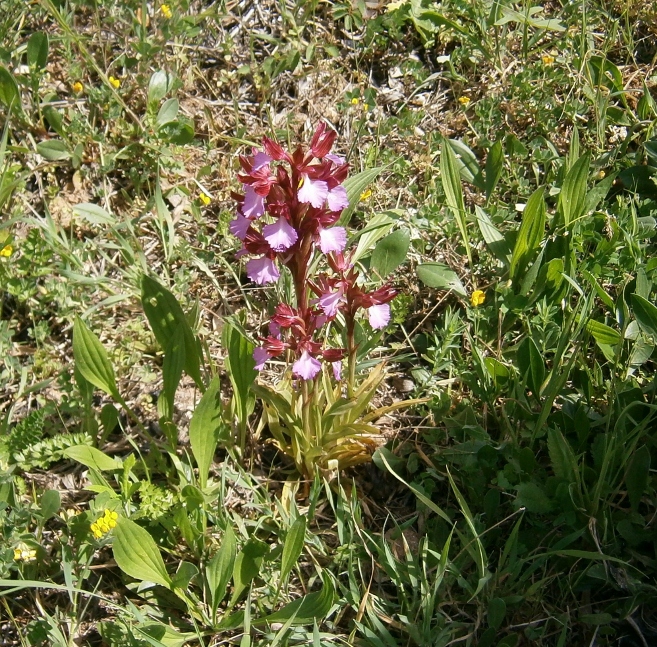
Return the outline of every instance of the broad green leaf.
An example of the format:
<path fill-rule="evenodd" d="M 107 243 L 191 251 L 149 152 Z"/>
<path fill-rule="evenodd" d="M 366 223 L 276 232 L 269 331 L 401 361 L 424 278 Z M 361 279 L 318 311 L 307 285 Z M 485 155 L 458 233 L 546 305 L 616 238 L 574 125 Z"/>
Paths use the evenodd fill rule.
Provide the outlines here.
<path fill-rule="evenodd" d="M 85 379 L 92 384 L 117 400 L 121 400 L 116 384 L 114 372 L 105 350 L 97 336 L 91 331 L 81 319 L 76 317 L 73 328 L 73 351 L 76 367 Z"/>
<path fill-rule="evenodd" d="M 497 597 L 490 600 L 488 607 L 488 625 L 497 631 L 501 626 L 506 614 L 506 604 L 504 599 Z"/>
<path fill-rule="evenodd" d="M 429 287 L 447 290 L 451 290 L 463 297 L 467 297 L 466 291 L 457 274 L 447 266 L 439 263 L 426 263 L 417 266 L 417 276 L 423 283 Z"/>
<path fill-rule="evenodd" d="M 173 334 L 165 351 L 162 373 L 163 377 L 163 388 L 158 400 L 158 414 L 167 419 L 171 419 L 174 409 L 175 394 L 182 376 L 185 364 L 185 346 L 184 331 L 182 326 L 178 325 Z"/>
<path fill-rule="evenodd" d="M 564 162 L 564 176 L 568 173 L 573 166 L 580 157 L 580 143 L 579 132 L 576 126 L 573 130 L 570 143 L 569 150 Z"/>
<path fill-rule="evenodd" d="M 654 341 L 657 341 L 657 307 L 644 298 L 636 294 L 632 294 L 630 297 L 632 308 L 636 319 L 643 332 L 652 337 Z"/>
<path fill-rule="evenodd" d="M 19 90 L 15 79 L 11 73 L 4 66 L 0 65 L 0 102 L 9 110 L 15 110 L 22 113 L 22 109 Z"/>
<path fill-rule="evenodd" d="M 29 66 L 39 70 L 43 70 L 47 64 L 49 49 L 49 41 L 47 33 L 41 32 L 33 32 L 28 40 L 27 49 L 27 61 Z"/>
<path fill-rule="evenodd" d="M 447 140 L 443 140 L 441 151 L 440 168 L 443 187 L 445 193 L 447 205 L 452 212 L 460 232 L 462 239 L 468 258 L 471 267 L 472 261 L 471 252 L 467 227 L 466 214 L 460 176 L 458 162 L 451 146 Z"/>
<path fill-rule="evenodd" d="M 172 588 L 172 580 L 168 574 L 160 552 L 154 540 L 148 531 L 129 519 L 120 516 L 114 531 L 114 539 L 112 548 L 115 561 L 120 569 L 129 576 L 138 580 L 156 583 L 168 588 Z"/>
<path fill-rule="evenodd" d="M 219 376 L 213 379 L 196 407 L 190 422 L 189 434 L 192 451 L 197 463 L 199 471 L 199 480 L 201 488 L 205 487 L 216 447 L 224 427 L 222 416 L 221 387 Z"/>
<path fill-rule="evenodd" d="M 177 99 L 171 98 L 164 102 L 159 111 L 156 120 L 156 125 L 159 127 L 171 122 L 176 118 L 179 110 L 179 103 Z"/>
<path fill-rule="evenodd" d="M 510 262 L 511 251 L 506 240 L 501 232 L 495 227 L 486 211 L 478 205 L 475 206 L 476 219 L 480 232 L 484 241 L 493 255 L 507 267 Z"/>
<path fill-rule="evenodd" d="M 632 510 L 636 512 L 642 497 L 647 488 L 650 474 L 651 459 L 649 447 L 642 445 L 633 452 L 626 469 L 625 477 L 625 481 Z"/>
<path fill-rule="evenodd" d="M 172 578 L 172 587 L 185 590 L 187 589 L 192 579 L 198 575 L 199 571 L 198 567 L 190 562 L 182 561 L 179 566 L 175 574 Z"/>
<path fill-rule="evenodd" d="M 208 584 L 211 594 L 212 614 L 214 620 L 218 606 L 225 597 L 228 591 L 228 585 L 232 576 L 237 552 L 237 547 L 235 535 L 231 525 L 229 524 L 226 529 L 220 549 L 215 554 L 208 564 L 206 571 Z"/>
<path fill-rule="evenodd" d="M 171 338 L 176 332 L 177 327 L 181 326 L 185 342 L 185 370 L 201 390 L 205 390 L 200 371 L 201 352 L 200 345 L 193 332 L 181 307 L 173 294 L 152 278 L 144 275 L 142 279 L 142 289 L 141 296 L 142 306 L 157 341 L 162 349 L 166 350 L 169 345 Z"/>
<path fill-rule="evenodd" d="M 596 342 L 608 345 L 613 346 L 621 342 L 622 338 L 620 333 L 609 326 L 600 322 L 591 319 L 587 322 L 586 327 L 587 331 L 592 335 Z"/>
<path fill-rule="evenodd" d="M 73 213 L 77 216 L 82 218 L 92 225 L 101 225 L 106 224 L 111 225 L 115 224 L 115 218 L 98 205 L 91 203 L 81 203 L 73 207 Z"/>
<path fill-rule="evenodd" d="M 195 133 L 193 122 L 182 116 L 177 119 L 162 125 L 158 130 L 158 134 L 170 142 L 177 145 L 185 145 L 189 143 L 194 139 Z"/>
<path fill-rule="evenodd" d="M 148 92 L 148 101 L 149 105 L 157 104 L 161 101 L 170 89 L 174 78 L 167 72 L 163 70 L 159 70 L 153 73 L 149 81 Z"/>
<path fill-rule="evenodd" d="M 394 225 L 394 220 L 385 212 L 374 215 L 369 221 L 366 227 L 360 231 L 353 237 L 351 238 L 350 243 L 357 237 L 358 243 L 352 257 L 352 262 L 355 263 L 368 252 L 373 245 L 379 240 L 388 234 Z"/>
<path fill-rule="evenodd" d="M 373 252 L 371 259 L 371 268 L 378 273 L 381 278 L 385 278 L 395 270 L 403 263 L 406 257 L 410 243 L 410 235 L 407 229 L 398 229 L 379 241 Z"/>
<path fill-rule="evenodd" d="M 154 647 L 182 647 L 186 644 L 191 643 L 194 639 L 198 637 L 196 633 L 190 632 L 183 633 L 167 625 L 157 622 L 147 622 L 133 627 L 133 630 L 138 638 L 144 638 L 139 643 L 147 642 Z"/>
<path fill-rule="evenodd" d="M 486 199 L 488 202 L 498 183 L 503 171 L 504 159 L 504 152 L 501 140 L 499 140 L 490 148 L 486 161 L 486 168 L 485 185 Z"/>
<path fill-rule="evenodd" d="M 587 192 L 584 207 L 584 213 L 590 213 L 596 210 L 601 201 L 607 196 L 617 176 L 617 173 L 612 173 L 596 184 Z"/>
<path fill-rule="evenodd" d="M 47 140 L 38 143 L 36 147 L 37 153 L 49 161 L 59 161 L 71 158 L 71 154 L 66 144 L 60 140 Z"/>
<path fill-rule="evenodd" d="M 523 211 L 521 224 L 513 251 L 510 266 L 510 277 L 513 279 L 523 272 L 534 256 L 540 245 L 545 233 L 546 209 L 543 197 L 544 188 L 538 188 L 530 197 Z"/>
<path fill-rule="evenodd" d="M 234 589 L 229 606 L 232 607 L 237 602 L 241 595 L 260 571 L 264 556 L 269 552 L 269 547 L 263 542 L 253 537 L 247 541 L 242 550 L 237 556 L 234 564 L 233 575 Z"/>
<path fill-rule="evenodd" d="M 571 225 L 585 214 L 584 210 L 586 205 L 587 183 L 589 171 L 590 157 L 588 153 L 578 159 L 573 165 L 566 175 L 559 196 L 559 210 L 563 218 L 564 224 L 567 229 L 571 227 Z"/>
<path fill-rule="evenodd" d="M 341 214 L 338 224 L 343 226 L 349 223 L 349 221 L 359 202 L 360 197 L 367 188 L 379 175 L 383 171 L 385 167 L 375 167 L 377 168 L 367 169 L 349 177 L 344 181 L 343 185 L 346 191 L 349 202 L 349 205 Z"/>
<path fill-rule="evenodd" d="M 44 520 L 48 520 L 57 513 L 61 506 L 61 496 L 58 490 L 49 489 L 45 491 L 41 497 L 40 506 L 40 511 Z"/>
<path fill-rule="evenodd" d="M 548 428 L 548 451 L 551 463 L 555 476 L 570 483 L 576 483 L 579 481 L 578 474 L 578 464 L 570 445 L 559 429 Z"/>
<path fill-rule="evenodd" d="M 306 527 L 306 520 L 305 516 L 299 516 L 289 529 L 284 544 L 281 561 L 281 582 L 285 582 L 299 558 L 303 550 Z"/>
<path fill-rule="evenodd" d="M 222 338 L 222 344 L 227 353 L 224 364 L 233 388 L 233 394 L 238 420 L 245 431 L 249 415 L 253 412 L 254 400 L 251 396 L 251 388 L 255 381 L 258 374 L 255 368 L 255 361 L 253 357 L 254 346 L 237 327 L 225 320 Z"/>
<path fill-rule="evenodd" d="M 461 178 L 465 181 L 474 185 L 481 190 L 485 190 L 485 185 L 476 155 L 469 147 L 460 140 L 450 139 L 449 143 L 455 155 Z"/>
<path fill-rule="evenodd" d="M 525 482 L 517 485 L 516 489 L 518 493 L 514 505 L 519 508 L 524 507 L 530 512 L 541 514 L 549 513 L 552 509 L 552 503 L 541 488 L 535 482 Z"/>
<path fill-rule="evenodd" d="M 118 460 L 111 458 L 96 448 L 85 445 L 75 445 L 67 448 L 62 452 L 64 456 L 73 460 L 89 468 L 99 471 L 110 471 L 122 469 L 122 463 Z"/>

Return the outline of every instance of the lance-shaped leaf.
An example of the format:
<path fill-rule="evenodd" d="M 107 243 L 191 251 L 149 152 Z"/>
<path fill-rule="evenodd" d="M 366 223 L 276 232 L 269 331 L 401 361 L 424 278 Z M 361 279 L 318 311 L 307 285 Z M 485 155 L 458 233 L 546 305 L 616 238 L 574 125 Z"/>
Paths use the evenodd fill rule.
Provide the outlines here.
<path fill-rule="evenodd" d="M 347 225 L 358 204 L 361 195 L 367 188 L 371 182 L 373 182 L 384 169 L 386 167 L 375 167 L 377 168 L 367 169 L 349 177 L 344 181 L 343 185 L 347 193 L 347 197 L 350 205 L 343 210 L 338 223 L 340 225 Z"/>
<path fill-rule="evenodd" d="M 630 298 L 635 318 L 643 332 L 650 336 L 657 342 L 657 307 L 647 300 L 637 294 L 632 294 Z"/>
<path fill-rule="evenodd" d="M 123 517 L 119 517 L 114 533 L 113 551 L 114 559 L 121 570 L 131 577 L 138 580 L 156 583 L 168 588 L 172 587 L 172 581 L 166 570 L 165 565 L 159 550 L 154 540 L 148 531 L 129 519 Z"/>
<path fill-rule="evenodd" d="M 504 153 L 501 140 L 497 140 L 490 150 L 486 159 L 485 182 L 486 199 L 488 202 L 502 174 L 504 161 Z"/>
<path fill-rule="evenodd" d="M 281 564 L 281 583 L 286 581 L 303 550 L 306 526 L 306 520 L 305 516 L 299 516 L 291 526 L 286 537 L 283 549 Z"/>
<path fill-rule="evenodd" d="M 559 197 L 559 209 L 563 217 L 564 225 L 568 228 L 577 220 L 584 215 L 587 191 L 587 183 L 590 161 L 588 153 L 579 158 L 573 165 L 566 175 L 561 190 Z"/>
<path fill-rule="evenodd" d="M 240 424 L 245 428 L 248 417 L 253 409 L 254 401 L 249 392 L 259 372 L 255 368 L 255 362 L 253 355 L 254 346 L 236 326 L 226 320 L 223 331 L 223 345 L 227 352 L 225 360 L 225 367 L 233 387 L 236 413 Z"/>
<path fill-rule="evenodd" d="M 513 279 L 519 275 L 531 261 L 539 247 L 544 235 L 546 216 L 546 210 L 543 195 L 543 188 L 539 188 L 529 198 L 522 215 L 522 220 L 512 255 L 510 269 L 510 277 Z"/>
<path fill-rule="evenodd" d="M 224 534 L 223 540 L 220 548 L 208 564 L 206 571 L 208 585 L 210 589 L 211 597 L 212 617 L 215 618 L 218 606 L 225 597 L 227 593 L 228 585 L 231 579 L 235 563 L 237 548 L 235 535 L 231 525 L 228 525 Z"/>
<path fill-rule="evenodd" d="M 86 445 L 77 445 L 66 448 L 63 452 L 63 455 L 89 468 L 99 471 L 110 471 L 122 469 L 122 461 L 119 459 L 114 459 L 108 456 L 96 448 Z"/>
<path fill-rule="evenodd" d="M 443 187 L 445 193 L 447 205 L 452 212 L 460 232 L 470 265 L 472 265 L 472 260 L 467 227 L 466 214 L 458 162 L 451 145 L 447 140 L 443 140 L 441 151 L 440 168 Z"/>
<path fill-rule="evenodd" d="M 73 330 L 73 351 L 76 367 L 79 372 L 87 381 L 117 400 L 121 400 L 116 383 L 114 371 L 103 346 L 98 338 L 79 317 L 75 319 Z"/>
<path fill-rule="evenodd" d="M 183 328 L 179 324 L 170 340 L 165 352 L 162 372 L 163 378 L 163 388 L 158 400 L 158 414 L 169 421 L 173 415 L 175 394 L 179 384 L 185 364 L 185 340 Z"/>

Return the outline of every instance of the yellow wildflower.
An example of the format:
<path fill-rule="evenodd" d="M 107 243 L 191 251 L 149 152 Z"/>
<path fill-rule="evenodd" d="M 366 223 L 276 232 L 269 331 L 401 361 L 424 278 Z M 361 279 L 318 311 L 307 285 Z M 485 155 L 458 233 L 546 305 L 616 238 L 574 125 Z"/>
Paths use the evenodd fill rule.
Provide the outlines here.
<path fill-rule="evenodd" d="M 164 18 L 169 19 L 171 19 L 173 14 L 172 13 L 170 6 L 167 4 L 163 4 L 161 5 L 160 6 L 160 11 L 164 17 Z"/>
<path fill-rule="evenodd" d="M 363 106 L 363 111 L 366 112 L 369 110 L 369 105 L 366 103 L 364 103 Z"/>
<path fill-rule="evenodd" d="M 600 170 L 597 175 L 599 179 L 603 179 L 606 175 L 606 174 L 604 170 Z"/>
<path fill-rule="evenodd" d="M 458 99 L 459 103 L 464 107 L 467 107 L 471 102 L 471 98 L 467 96 L 463 95 L 465 96 L 460 96 Z"/>
<path fill-rule="evenodd" d="M 4 245 L 5 246 L 0 249 L 0 257 L 4 257 L 6 258 L 10 257 L 13 253 L 13 246 L 10 244 Z"/>
<path fill-rule="evenodd" d="M 372 195 L 372 191 L 369 189 L 367 189 L 361 193 L 360 197 L 360 201 L 365 201 L 369 199 Z"/>
<path fill-rule="evenodd" d="M 353 97 L 351 100 L 351 104 L 354 105 L 354 106 L 359 104 L 360 103 L 360 99 L 357 97 Z"/>
<path fill-rule="evenodd" d="M 208 195 L 203 192 L 202 191 L 199 197 L 202 203 L 206 206 L 207 206 L 211 203 L 211 199 Z"/>
<path fill-rule="evenodd" d="M 118 89 L 121 85 L 121 81 L 113 76 L 109 76 L 109 82 L 112 86 L 114 89 Z"/>
<path fill-rule="evenodd" d="M 82 92 L 84 88 L 83 84 L 79 81 L 76 81 L 72 86 L 72 90 L 77 94 L 83 93 Z"/>
<path fill-rule="evenodd" d="M 471 303 L 473 307 L 477 307 L 481 305 L 485 302 L 485 293 L 481 290 L 475 290 L 471 296 Z"/>
<path fill-rule="evenodd" d="M 542 61 L 545 66 L 551 66 L 553 65 L 555 61 L 555 57 L 549 54 L 543 54 L 541 58 L 542 58 Z"/>
<path fill-rule="evenodd" d="M 95 538 L 99 539 L 106 534 L 117 525 L 118 514 L 105 508 L 104 515 L 91 524 L 90 528 Z"/>
<path fill-rule="evenodd" d="M 26 544 L 22 543 L 14 549 L 14 560 L 17 561 L 27 562 L 31 562 L 36 560 L 37 551 L 34 549 L 30 549 Z"/>

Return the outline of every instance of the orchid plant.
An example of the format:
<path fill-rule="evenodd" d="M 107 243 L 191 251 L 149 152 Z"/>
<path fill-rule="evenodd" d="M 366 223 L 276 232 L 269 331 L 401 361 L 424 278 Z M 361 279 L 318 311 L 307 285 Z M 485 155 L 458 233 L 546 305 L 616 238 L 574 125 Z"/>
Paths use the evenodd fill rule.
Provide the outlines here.
<path fill-rule="evenodd" d="M 300 146 L 291 153 L 270 138 L 264 137 L 262 151 L 254 148 L 251 155 L 239 157 L 242 171 L 238 176 L 245 192 L 232 194 L 238 204 L 238 214 L 230 224 L 230 231 L 244 243 L 238 257 L 248 256 L 246 271 L 248 278 L 259 285 L 276 284 L 285 268 L 290 272 L 295 297 L 293 303 L 278 303 L 270 320 L 268 333 L 254 350 L 255 369 L 262 370 L 272 358 L 284 357 L 291 367 L 276 387 L 254 385 L 255 394 L 262 399 L 264 411 L 262 425 L 267 425 L 278 447 L 293 458 L 300 472 L 311 478 L 317 469 L 339 469 L 369 460 L 379 431 L 372 423 L 383 411 L 366 413 L 372 398 L 384 375 L 382 362 L 358 385 L 356 369 L 359 348 L 356 339 L 356 321 L 363 310 L 373 331 L 385 328 L 390 320 L 390 302 L 398 293 L 389 283 L 371 291 L 365 290 L 361 270 L 346 251 L 347 231 L 337 223 L 350 202 L 344 184 L 349 168 L 344 158 L 331 152 L 337 134 L 322 123 L 317 127 L 307 150 Z M 331 340 L 341 340 L 336 347 Z"/>

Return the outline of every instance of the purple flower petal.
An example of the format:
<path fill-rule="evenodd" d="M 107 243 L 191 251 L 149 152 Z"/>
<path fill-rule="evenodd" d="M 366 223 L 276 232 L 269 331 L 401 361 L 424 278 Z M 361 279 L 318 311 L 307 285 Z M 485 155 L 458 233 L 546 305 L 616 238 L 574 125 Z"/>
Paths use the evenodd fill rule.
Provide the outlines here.
<path fill-rule="evenodd" d="M 328 207 L 330 211 L 341 211 L 349 206 L 349 202 L 346 190 L 343 185 L 338 185 L 329 191 L 327 201 L 328 199 Z"/>
<path fill-rule="evenodd" d="M 256 347 L 253 352 L 253 358 L 256 362 L 255 369 L 259 371 L 263 368 L 265 363 L 270 359 L 270 357 L 266 350 L 262 347 Z"/>
<path fill-rule="evenodd" d="M 330 229 L 319 229 L 320 244 L 320 248 L 323 253 L 327 254 L 330 252 L 339 252 L 343 251 L 346 245 L 346 230 L 342 227 L 337 226 Z"/>
<path fill-rule="evenodd" d="M 384 304 L 374 305 L 368 308 L 368 317 L 370 325 L 374 329 L 382 329 L 386 327 L 390 320 L 390 307 L 388 303 Z"/>
<path fill-rule="evenodd" d="M 280 276 L 280 274 L 276 266 L 272 260 L 265 256 L 252 259 L 247 262 L 246 267 L 247 275 L 249 279 L 260 285 L 277 281 Z"/>
<path fill-rule="evenodd" d="M 252 222 L 252 220 L 238 213 L 235 219 L 230 222 L 229 227 L 229 231 L 240 240 L 245 240 L 247 232 Z"/>
<path fill-rule="evenodd" d="M 321 369 L 321 363 L 304 350 L 301 356 L 294 364 L 292 368 L 294 374 L 299 377 L 305 380 L 310 380 L 314 378 Z"/>
<path fill-rule="evenodd" d="M 292 246 L 298 240 L 298 235 L 294 228 L 290 225 L 284 217 L 280 217 L 275 223 L 266 225 L 262 231 L 264 237 L 274 251 L 280 252 L 285 250 Z"/>
<path fill-rule="evenodd" d="M 336 381 L 340 381 L 341 377 L 342 366 L 342 362 L 340 361 L 335 361 L 337 362 L 332 362 L 332 368 L 334 377 Z"/>
<path fill-rule="evenodd" d="M 279 340 L 281 336 L 281 332 L 280 325 L 274 321 L 270 321 L 269 324 L 269 332 L 271 336 Z"/>
<path fill-rule="evenodd" d="M 298 198 L 300 202 L 309 203 L 316 208 L 321 208 L 326 200 L 328 195 L 328 186 L 326 182 L 321 180 L 310 180 L 307 175 L 302 175 L 303 182 L 301 187 L 298 191 Z"/>
<path fill-rule="evenodd" d="M 335 154 L 327 154 L 324 158 L 331 161 L 337 166 L 341 166 L 345 164 L 345 158 L 342 156 Z"/>
<path fill-rule="evenodd" d="M 342 289 L 335 292 L 328 292 L 320 296 L 318 302 L 323 311 L 328 317 L 332 317 L 336 315 L 341 304 L 346 301 Z"/>
<path fill-rule="evenodd" d="M 252 170 L 251 172 L 254 172 L 271 162 L 272 158 L 263 151 L 259 151 L 255 153 L 253 161 Z"/>
<path fill-rule="evenodd" d="M 264 197 L 256 193 L 252 186 L 246 184 L 245 191 L 244 203 L 242 207 L 242 212 L 245 217 L 256 218 L 262 216 L 265 210 L 264 205 Z"/>

